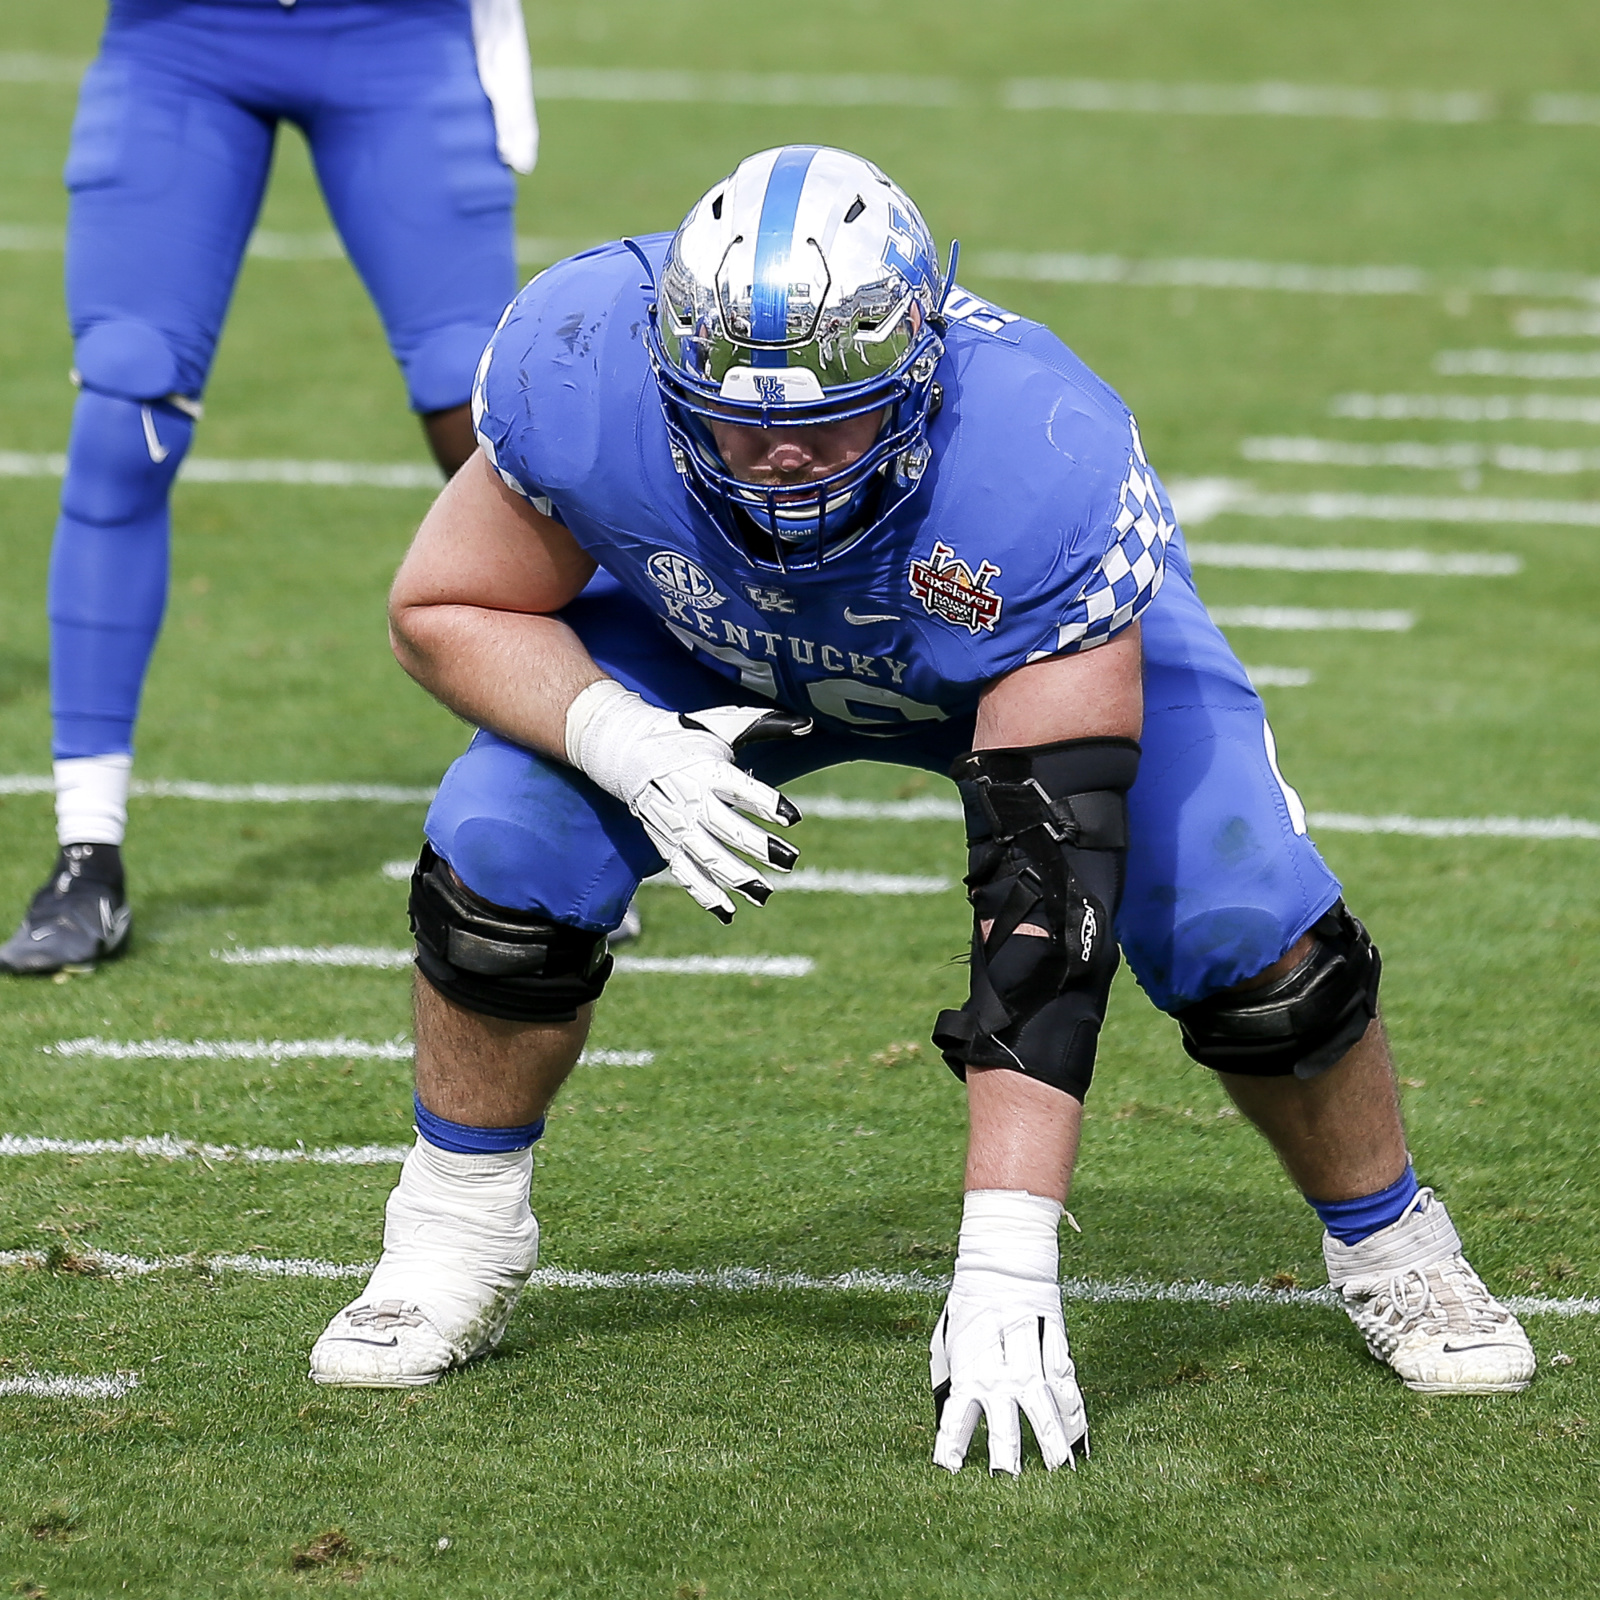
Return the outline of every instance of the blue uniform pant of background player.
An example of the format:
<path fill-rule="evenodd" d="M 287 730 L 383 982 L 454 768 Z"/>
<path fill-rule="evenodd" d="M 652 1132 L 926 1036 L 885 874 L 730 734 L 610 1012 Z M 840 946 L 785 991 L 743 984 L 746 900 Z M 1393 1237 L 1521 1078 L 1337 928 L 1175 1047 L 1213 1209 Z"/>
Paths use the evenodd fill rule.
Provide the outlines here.
<path fill-rule="evenodd" d="M 513 240 L 514 180 L 497 155 L 492 112 L 478 78 L 466 0 L 243 0 L 113 0 L 101 51 L 84 80 L 65 175 L 71 197 L 67 247 L 67 299 L 82 389 L 71 440 L 66 490 L 51 568 L 52 692 L 57 758 L 127 751 L 166 592 L 169 487 L 189 440 L 178 413 L 158 416 L 156 444 L 145 436 L 148 403 L 201 395 L 242 256 L 261 204 L 279 120 L 302 128 L 334 222 L 379 311 L 415 410 L 426 413 L 466 403 L 478 357 L 516 285 Z"/>
<path fill-rule="evenodd" d="M 1306 835 L 1299 801 L 1277 776 L 1261 703 L 1194 591 L 1179 540 L 1169 548 L 1166 584 L 1144 615 L 1145 709 L 1140 775 L 1129 797 L 1131 844 L 1117 935 L 1136 977 L 1157 1006 L 1169 1012 L 1254 975 L 1280 957 L 1337 898 L 1340 887 Z M 493 902 L 602 932 L 616 926 L 640 880 L 661 870 L 662 862 L 628 809 L 572 768 L 481 731 L 447 774 L 425 824 L 429 841 L 474 892 Z M 602 572 L 564 614 L 603 669 L 656 704 L 680 711 L 756 700 L 674 643 L 651 613 Z M 774 786 L 846 760 L 887 760 L 944 772 L 971 744 L 974 720 L 968 717 L 920 727 L 900 739 L 818 730 L 801 739 L 751 747 L 740 762 Z"/>

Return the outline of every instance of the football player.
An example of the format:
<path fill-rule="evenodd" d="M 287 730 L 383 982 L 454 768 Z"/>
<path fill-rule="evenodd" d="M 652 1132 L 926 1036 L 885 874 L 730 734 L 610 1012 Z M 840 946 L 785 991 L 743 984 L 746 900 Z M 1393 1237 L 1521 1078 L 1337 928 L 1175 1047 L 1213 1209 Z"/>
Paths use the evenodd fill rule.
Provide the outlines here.
<path fill-rule="evenodd" d="M 642 878 L 662 868 L 722 921 L 796 863 L 783 781 L 851 758 L 889 759 L 953 774 L 965 806 L 973 928 L 969 995 L 933 1029 L 971 1109 L 965 1200 L 954 1279 L 931 1341 L 939 1465 L 959 1470 L 979 1415 L 986 1416 L 991 1470 L 1020 1472 L 1023 1413 L 1051 1469 L 1087 1451 L 1087 1423 L 1062 1321 L 1057 1237 L 1119 944 L 1144 989 L 1271 1143 L 1323 1225 L 1327 1270 L 1373 1353 L 1419 1391 L 1489 1393 L 1522 1389 L 1535 1369 L 1528 1339 L 1469 1267 L 1445 1207 L 1411 1170 L 1378 1002 L 1379 954 L 1311 842 L 1299 796 L 1282 780 L 1260 699 L 1197 597 L 1180 532 L 1126 405 L 1051 333 L 954 287 L 914 204 L 870 163 L 834 149 L 793 146 L 754 155 L 702 197 L 675 235 L 605 246 L 549 269 L 510 308 L 480 366 L 473 407 L 482 454 L 447 487 L 421 527 L 391 597 L 396 653 L 418 681 L 480 730 L 440 788 L 415 874 L 417 1139 L 389 1201 L 380 1265 L 313 1347 L 310 1375 L 324 1384 L 424 1384 L 493 1347 L 537 1256 L 529 1174 L 547 1106 L 574 1065 L 611 968 L 604 936 Z"/>
<path fill-rule="evenodd" d="M 376 304 L 435 457 L 448 475 L 472 453 L 469 395 L 477 357 L 515 288 L 512 170 L 532 170 L 537 136 L 524 25 L 518 0 L 112 0 L 101 50 L 84 79 L 64 177 L 71 196 L 66 281 L 78 394 L 48 580 L 58 857 L 17 932 L 0 949 L 0 970 L 41 975 L 115 955 L 130 930 L 122 858 L 134 723 L 168 591 L 169 490 L 191 441 L 220 327 L 260 205 L 281 120 L 303 130 L 335 223 Z"/>

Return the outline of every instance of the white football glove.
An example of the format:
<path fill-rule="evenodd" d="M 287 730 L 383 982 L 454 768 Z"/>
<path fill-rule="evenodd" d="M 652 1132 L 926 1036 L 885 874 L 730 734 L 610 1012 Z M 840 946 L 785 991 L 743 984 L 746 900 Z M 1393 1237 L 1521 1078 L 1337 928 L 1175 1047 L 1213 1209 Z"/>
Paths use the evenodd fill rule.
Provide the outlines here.
<path fill-rule="evenodd" d="M 954 1281 L 930 1343 L 930 1368 L 938 1425 L 933 1462 L 953 1473 L 961 1469 L 980 1413 L 987 1418 L 990 1471 L 1019 1476 L 1023 1467 L 1020 1413 L 1025 1413 L 1049 1470 L 1088 1454 L 1087 1420 L 1067 1342 L 1059 1293 L 1057 1227 L 1062 1211 L 1060 1203 L 1021 1191 L 972 1191 L 966 1195 Z"/>
<path fill-rule="evenodd" d="M 568 760 L 604 789 L 625 803 L 642 824 L 673 878 L 703 907 L 725 923 L 731 921 L 735 910 L 728 892 L 736 890 L 754 903 L 763 905 L 773 890 L 767 879 L 734 850 L 787 873 L 799 855 L 794 846 L 747 821 L 741 811 L 785 828 L 800 820 L 801 812 L 790 800 L 734 765 L 734 750 L 747 742 L 809 733 L 811 721 L 782 710 L 726 706 L 681 715 L 650 704 L 613 679 L 601 679 L 578 693 L 567 711 L 565 737 Z"/>

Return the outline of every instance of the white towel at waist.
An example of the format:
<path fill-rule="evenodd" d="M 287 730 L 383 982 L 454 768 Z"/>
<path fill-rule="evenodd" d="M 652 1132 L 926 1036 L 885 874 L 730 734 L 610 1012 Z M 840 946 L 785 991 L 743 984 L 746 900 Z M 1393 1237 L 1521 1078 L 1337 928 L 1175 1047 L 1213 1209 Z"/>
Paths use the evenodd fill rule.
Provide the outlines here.
<path fill-rule="evenodd" d="M 493 109 L 498 152 L 507 165 L 519 173 L 533 171 L 538 153 L 538 130 L 527 36 L 520 0 L 471 0 L 471 18 L 479 78 Z"/>

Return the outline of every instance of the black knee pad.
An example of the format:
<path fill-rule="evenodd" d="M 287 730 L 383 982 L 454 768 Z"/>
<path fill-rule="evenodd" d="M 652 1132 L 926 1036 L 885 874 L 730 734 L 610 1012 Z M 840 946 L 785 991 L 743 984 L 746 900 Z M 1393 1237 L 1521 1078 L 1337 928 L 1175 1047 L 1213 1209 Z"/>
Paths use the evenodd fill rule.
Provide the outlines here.
<path fill-rule="evenodd" d="M 507 1020 L 556 1023 L 574 1021 L 578 1007 L 598 999 L 613 968 L 605 936 L 491 904 L 468 890 L 426 843 L 412 876 L 409 909 L 411 928 L 416 940 L 418 968 L 435 990 L 464 1009 Z"/>
<path fill-rule="evenodd" d="M 963 756 L 952 770 L 965 804 L 969 845 L 968 891 L 974 914 L 970 996 L 964 1008 L 941 1012 L 932 1038 L 959 1078 L 972 1066 L 1016 1070 L 1080 1099 L 1087 1092 L 1118 953 L 1112 921 L 1121 895 L 1127 844 L 1126 795 L 1138 771 L 1139 744 L 1129 739 L 1097 737 L 1026 749 L 987 750 Z"/>
<path fill-rule="evenodd" d="M 1221 992 L 1175 1013 L 1188 1055 L 1213 1070 L 1252 1076 L 1295 1076 L 1307 1080 L 1335 1065 L 1362 1036 L 1377 1013 L 1381 958 L 1365 929 L 1340 900 L 1309 929 L 1314 948 L 1289 973 L 1257 989 Z"/>

